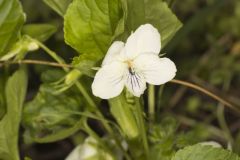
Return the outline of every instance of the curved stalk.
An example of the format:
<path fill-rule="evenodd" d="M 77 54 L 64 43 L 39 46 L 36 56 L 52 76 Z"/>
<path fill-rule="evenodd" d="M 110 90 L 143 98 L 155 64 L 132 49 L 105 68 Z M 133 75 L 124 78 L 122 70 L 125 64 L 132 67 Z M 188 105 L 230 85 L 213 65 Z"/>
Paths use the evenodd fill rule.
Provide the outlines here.
<path fill-rule="evenodd" d="M 186 86 L 190 88 L 192 88 L 201 92 L 218 101 L 232 109 L 238 112 L 239 114 L 240 112 L 240 110 L 236 108 L 236 107 L 227 101 L 213 93 L 205 89 L 204 88 L 199 86 L 192 83 L 187 82 L 185 81 L 174 79 L 169 82 L 171 83 L 179 84 L 185 86 Z"/>
<path fill-rule="evenodd" d="M 27 60 L 11 61 L 3 61 L 0 65 L 0 67 L 4 65 L 13 64 L 32 64 L 43 65 L 55 67 L 68 68 L 74 68 L 74 67 L 68 64 L 60 63 L 51 62 L 39 60 L 35 60 L 27 59 Z"/>

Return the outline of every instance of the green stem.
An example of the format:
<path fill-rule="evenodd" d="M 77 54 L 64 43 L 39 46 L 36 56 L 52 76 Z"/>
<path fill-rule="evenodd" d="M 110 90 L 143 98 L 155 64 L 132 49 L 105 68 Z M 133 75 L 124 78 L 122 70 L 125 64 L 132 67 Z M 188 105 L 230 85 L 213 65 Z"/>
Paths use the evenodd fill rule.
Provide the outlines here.
<path fill-rule="evenodd" d="M 138 102 L 138 104 L 136 106 L 136 115 L 138 120 L 138 124 L 141 134 L 142 139 L 145 152 L 146 158 L 147 160 L 149 156 L 149 150 L 147 137 L 146 132 L 145 124 L 143 116 L 142 108 L 141 107 L 140 102 Z"/>
<path fill-rule="evenodd" d="M 149 117 L 150 123 L 153 123 L 155 119 L 155 96 L 154 92 L 155 94 L 155 89 L 153 85 L 149 85 L 148 90 L 148 107 Z"/>
<path fill-rule="evenodd" d="M 229 145 L 232 145 L 234 141 L 231 135 L 231 133 L 226 122 L 224 112 L 224 105 L 220 103 L 219 103 L 217 111 L 217 115 L 218 121 L 220 126 L 223 131 L 225 139 L 231 144 Z"/>
<path fill-rule="evenodd" d="M 47 53 L 56 61 L 61 64 L 65 64 L 65 63 L 64 59 L 63 59 L 57 55 L 54 51 L 50 50 L 49 48 L 39 41 L 31 38 L 31 40 L 38 44 L 40 48 L 42 48 L 45 52 L 46 50 L 46 54 Z M 64 70 L 66 71 L 70 70 L 66 67 L 64 67 Z"/>
<path fill-rule="evenodd" d="M 79 90 L 82 94 L 83 96 L 86 100 L 90 106 L 94 107 L 94 109 L 97 109 L 97 106 L 88 93 L 85 89 L 83 85 L 81 83 L 77 82 L 76 81 L 76 85 Z"/>
<path fill-rule="evenodd" d="M 220 103 L 218 104 L 217 115 L 218 121 L 220 126 L 224 132 L 225 136 L 225 137 L 228 141 L 231 146 L 233 145 L 234 141 L 234 140 L 229 129 L 225 118 L 224 109 L 224 104 Z M 229 76 L 225 81 L 223 86 L 223 90 L 225 91 L 229 89 L 231 81 L 231 77 L 233 76 Z"/>
<path fill-rule="evenodd" d="M 87 120 L 85 120 L 83 124 L 84 125 L 83 129 L 84 127 L 85 132 L 96 140 L 100 146 L 107 150 L 108 150 L 110 149 L 105 146 L 107 145 L 104 145 L 104 143 L 100 137 L 90 128 L 87 122 Z"/>
<path fill-rule="evenodd" d="M 159 113 L 161 106 L 161 101 L 164 89 L 164 85 L 165 87 L 164 83 L 163 85 L 161 85 L 157 96 L 158 98 L 156 110 L 156 113 Z"/>

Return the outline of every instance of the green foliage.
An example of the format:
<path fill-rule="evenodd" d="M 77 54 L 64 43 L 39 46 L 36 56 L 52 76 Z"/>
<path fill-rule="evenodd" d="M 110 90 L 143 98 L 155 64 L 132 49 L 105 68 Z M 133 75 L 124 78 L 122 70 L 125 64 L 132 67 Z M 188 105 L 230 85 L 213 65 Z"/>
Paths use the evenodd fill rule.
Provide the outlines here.
<path fill-rule="evenodd" d="M 186 146 L 195 144 L 203 141 L 207 139 L 211 136 L 210 131 L 206 129 L 208 127 L 205 125 L 198 124 L 191 128 L 192 129 L 186 132 L 182 132 L 178 133 L 178 135 L 175 143 L 177 148 L 181 148 Z M 176 132 L 175 134 L 177 134 Z"/>
<path fill-rule="evenodd" d="M 59 15 L 63 17 L 66 11 L 68 6 L 72 1 L 73 0 L 43 0 L 46 4 L 59 14 Z"/>
<path fill-rule="evenodd" d="M 215 148 L 211 146 L 206 146 L 199 144 L 196 145 L 187 147 L 177 152 L 172 159 L 173 160 L 239 160 L 240 158 L 235 154 L 227 150 L 225 150 L 221 148 Z"/>
<path fill-rule="evenodd" d="M 140 25 L 145 23 L 149 23 L 156 27 L 160 33 L 161 34 L 161 38 L 162 46 L 164 47 L 181 27 L 182 25 L 181 23 L 173 13 L 166 3 L 159 0 L 150 0 L 146 1 L 142 0 L 122 0 L 123 2 L 123 8 L 126 21 L 125 23 L 127 35 L 128 35 L 133 31 Z"/>
<path fill-rule="evenodd" d="M 94 56 L 96 61 L 102 58 L 106 52 L 112 41 L 112 38 L 115 32 L 116 26 L 121 16 L 121 12 L 119 8 L 119 4 L 118 0 L 111 0 L 113 1 L 105 0 L 100 1 L 94 0 L 74 0 L 70 5 L 64 18 L 64 31 L 65 39 L 66 43 L 75 49 L 81 54 L 86 54 L 86 56 Z"/>
<path fill-rule="evenodd" d="M 163 119 L 160 124 L 157 124 L 152 127 L 150 131 L 151 131 L 149 137 L 151 143 L 150 154 L 150 159 L 153 160 L 160 160 L 158 159 L 165 160 L 170 160 L 172 156 L 175 152 L 175 145 L 177 137 L 175 136 L 178 126 L 177 122 L 175 119 L 168 117 L 167 117 Z"/>
<path fill-rule="evenodd" d="M 42 84 L 38 93 L 33 100 L 27 103 L 24 108 L 23 113 L 23 124 L 26 130 L 25 133 L 25 140 L 31 142 L 32 140 L 38 142 L 43 143 L 56 141 L 67 137 L 71 135 L 77 131 L 82 127 L 81 122 L 81 117 L 76 114 L 83 111 L 83 104 L 80 96 L 75 90 L 71 89 L 62 93 L 56 93 L 56 89 L 54 85 L 50 82 L 56 79 L 60 79 L 61 74 L 56 70 L 56 71 L 47 72 L 42 75 L 47 81 L 48 79 L 48 83 Z"/>
<path fill-rule="evenodd" d="M 19 127 L 21 119 L 22 108 L 26 93 L 27 87 L 27 75 L 26 71 L 22 68 L 21 68 L 12 75 L 8 80 L 6 85 L 5 92 L 6 98 L 7 112 L 3 118 L 0 122 L 0 131 L 1 129 L 0 136 L 0 159 L 7 160 L 19 160 L 18 138 L 19 131 Z"/>
<path fill-rule="evenodd" d="M 4 55 L 6 52 L 17 39 L 21 28 L 25 20 L 25 16 L 22 10 L 22 8 L 20 2 L 17 0 L 1 0 L 0 3 L 0 47 L 0 57 Z"/>
<path fill-rule="evenodd" d="M 44 41 L 45 41 L 49 38 L 57 31 L 57 27 L 53 25 L 47 24 L 26 24 L 28 25 L 24 25 L 22 29 L 22 34 L 25 34 L 33 38 L 43 42 Z"/>

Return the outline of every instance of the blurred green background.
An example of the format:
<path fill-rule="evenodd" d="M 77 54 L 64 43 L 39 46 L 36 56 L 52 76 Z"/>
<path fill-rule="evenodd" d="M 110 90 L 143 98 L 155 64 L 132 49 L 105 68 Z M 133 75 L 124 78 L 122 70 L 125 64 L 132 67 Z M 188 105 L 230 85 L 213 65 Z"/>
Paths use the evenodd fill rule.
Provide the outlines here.
<path fill-rule="evenodd" d="M 171 41 L 161 52 L 164 53 L 174 61 L 177 66 L 178 70 L 176 78 L 193 82 L 198 84 L 211 91 L 218 94 L 234 103 L 240 106 L 240 8 L 240 0 L 169 0 L 167 1 L 175 14 L 182 21 L 183 26 Z M 235 141 L 233 149 L 235 152 L 240 154 L 240 120 L 238 115 L 229 109 L 225 109 L 225 113 L 226 123 L 229 128 L 230 135 L 219 135 L 215 127 L 226 130 L 224 123 L 221 123 L 221 118 L 223 106 L 210 98 L 198 92 L 173 84 L 167 84 L 163 87 L 157 87 L 156 92 L 158 116 L 159 122 L 174 125 L 168 125 L 173 128 L 178 128 L 167 132 L 170 129 L 165 126 L 161 132 L 165 131 L 170 140 L 173 135 L 182 135 L 178 139 L 178 148 L 186 145 L 208 140 L 216 140 L 227 148 L 226 139 Z M 27 23 L 49 23 L 57 26 L 57 33 L 44 43 L 49 47 L 55 51 L 67 61 L 67 63 L 71 63 L 73 57 L 78 55 L 76 52 L 64 43 L 63 30 L 63 19 L 46 5 L 42 0 L 21 0 L 24 11 L 27 16 Z M 21 140 L 21 151 L 22 155 L 27 155 L 35 160 L 56 160 L 63 159 L 74 147 L 72 140 L 67 139 L 55 143 L 24 145 Z M 47 66 L 32 65 L 29 67 L 30 79 L 27 100 L 31 100 L 35 95 L 41 82 L 40 78 L 42 73 L 49 69 Z M 28 59 L 52 60 L 40 50 L 27 55 Z M 173 146 L 167 146 L 167 142 L 162 142 L 163 146 L 167 149 Z M 104 107 L 105 102 L 101 103 Z M 177 127 L 175 124 L 178 121 Z"/>

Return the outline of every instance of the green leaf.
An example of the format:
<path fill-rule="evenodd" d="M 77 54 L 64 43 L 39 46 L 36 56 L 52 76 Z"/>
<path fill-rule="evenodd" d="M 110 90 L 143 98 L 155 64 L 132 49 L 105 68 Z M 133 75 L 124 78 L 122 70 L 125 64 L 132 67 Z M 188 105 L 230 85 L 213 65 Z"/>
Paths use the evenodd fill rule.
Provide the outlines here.
<path fill-rule="evenodd" d="M 42 78 L 46 79 L 49 83 L 42 84 L 38 93 L 33 100 L 27 103 L 24 107 L 23 114 L 23 118 L 22 122 L 25 129 L 26 129 L 25 134 L 25 141 L 29 142 L 33 141 L 41 143 L 53 142 L 67 137 L 71 135 L 77 131 L 82 127 L 81 122 L 82 124 L 82 119 L 79 115 L 73 113 L 78 113 L 83 111 L 83 104 L 81 96 L 79 93 L 72 88 L 62 93 L 56 93 L 58 88 L 57 84 L 49 82 L 52 76 L 53 80 L 61 75 L 59 72 L 51 72 L 47 71 L 49 72 L 43 74 Z"/>
<path fill-rule="evenodd" d="M 224 150 L 223 148 L 213 148 L 215 147 L 204 145 L 199 144 L 191 146 L 190 146 L 178 151 L 174 156 L 172 159 L 173 160 L 240 160 L 240 157 L 228 150 Z"/>
<path fill-rule="evenodd" d="M 22 34 L 24 34 L 29 35 L 29 36 L 42 42 L 45 41 L 50 37 L 57 31 L 57 27 L 53 25 L 47 24 L 26 24 L 28 25 L 24 25 L 22 30 Z"/>
<path fill-rule="evenodd" d="M 0 57 L 4 55 L 6 52 L 17 39 L 18 35 L 23 24 L 25 20 L 25 16 L 22 10 L 22 8 L 19 1 L 17 0 L 0 0 L 0 44 Z"/>
<path fill-rule="evenodd" d="M 161 40 L 163 48 L 164 47 L 181 27 L 182 25 L 181 23 L 174 14 L 168 6 L 166 2 L 162 2 L 161 0 L 150 0 L 146 1 L 142 0 L 122 0 L 123 4 L 124 13 L 126 18 L 125 27 L 126 25 L 125 35 L 127 31 L 128 36 L 132 31 L 136 30 L 139 26 L 140 25 L 145 23 L 149 23 L 151 24 L 158 29 L 161 35 Z"/>
<path fill-rule="evenodd" d="M 73 1 L 71 0 L 43 0 L 46 4 L 59 14 L 59 15 L 63 17 L 67 9 L 69 4 Z"/>
<path fill-rule="evenodd" d="M 3 118 L 0 122 L 0 131 L 1 129 L 0 136 L 0 159 L 9 160 L 19 160 L 18 145 L 18 141 L 19 127 L 21 119 L 22 108 L 26 93 L 27 87 L 27 75 L 24 69 L 20 69 L 14 73 L 12 77 L 10 77 L 6 85 L 5 92 L 6 96 L 7 108 L 7 112 Z"/>
<path fill-rule="evenodd" d="M 112 41 L 115 34 L 115 30 L 118 24 L 118 22 L 121 16 L 120 4 L 118 0 L 100 0 L 102 1 L 96 0 L 75 0 L 70 5 L 64 18 L 64 31 L 65 39 L 66 43 L 78 51 L 81 54 L 94 55 L 95 62 L 96 61 L 100 60 L 106 53 Z"/>
<path fill-rule="evenodd" d="M 126 31 L 128 32 L 128 36 L 130 35 L 132 31 L 136 30 L 140 25 L 145 23 L 146 22 L 145 17 L 145 5 L 144 0 L 122 0 L 123 6 L 124 6 L 123 8 L 126 20 L 125 19 Z"/>

